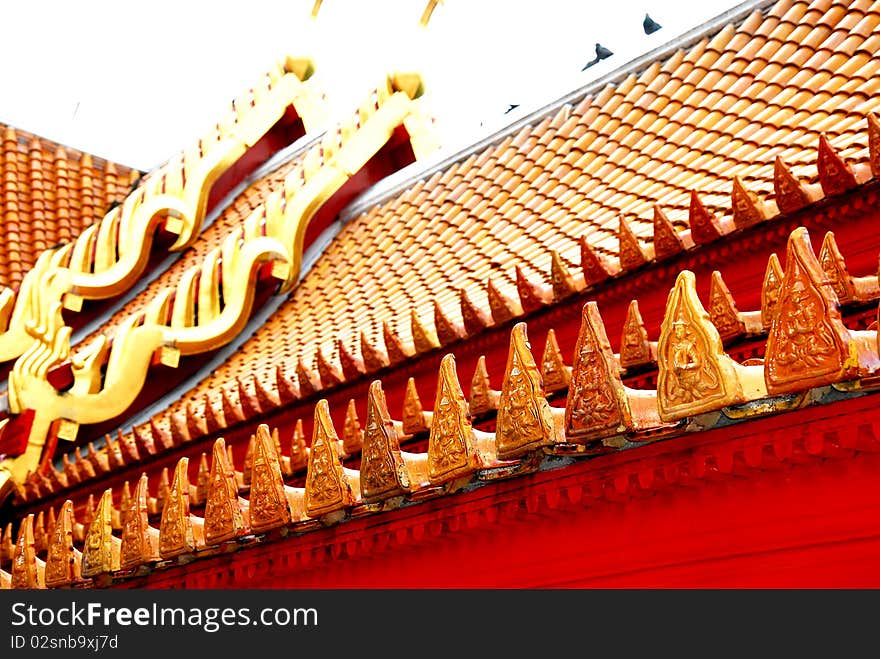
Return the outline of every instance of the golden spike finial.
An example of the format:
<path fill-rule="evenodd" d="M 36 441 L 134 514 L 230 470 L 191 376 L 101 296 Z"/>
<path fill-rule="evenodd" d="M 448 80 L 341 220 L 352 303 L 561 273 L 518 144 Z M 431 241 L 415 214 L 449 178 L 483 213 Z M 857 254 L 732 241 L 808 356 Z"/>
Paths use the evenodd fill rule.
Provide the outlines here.
<path fill-rule="evenodd" d="M 780 156 L 776 156 L 774 167 L 774 185 L 775 199 L 777 206 L 782 213 L 794 213 L 815 200 L 804 185 L 791 171 Z"/>
<path fill-rule="evenodd" d="M 11 588 L 16 589 L 36 589 L 45 587 L 43 563 L 36 555 L 33 526 L 34 520 L 34 514 L 29 514 L 21 523 L 15 547 L 11 571 Z"/>
<path fill-rule="evenodd" d="M 47 535 L 45 525 L 45 513 L 41 510 L 36 516 L 34 524 L 34 542 L 35 550 L 38 554 L 44 552 L 47 548 Z"/>
<path fill-rule="evenodd" d="M 721 237 L 724 233 L 721 223 L 715 216 L 703 203 L 700 199 L 696 190 L 692 190 L 690 200 L 688 221 L 690 226 L 692 239 L 697 244 L 703 244 L 711 242 Z"/>
<path fill-rule="evenodd" d="M 480 466 L 479 457 L 474 446 L 474 435 L 468 403 L 464 396 L 457 374 L 454 356 L 448 353 L 441 360 L 428 446 L 428 478 L 432 484 L 438 485 L 470 474 Z"/>
<path fill-rule="evenodd" d="M 846 263 L 837 245 L 833 232 L 829 231 L 825 234 L 818 258 L 822 269 L 828 278 L 840 304 L 845 304 L 856 300 L 856 294 L 852 278 L 847 269 Z"/>
<path fill-rule="evenodd" d="M 554 300 L 558 301 L 566 298 L 576 293 L 578 289 L 573 277 L 559 252 L 555 250 L 551 250 L 551 264 L 550 275 L 551 287 Z"/>
<path fill-rule="evenodd" d="M 778 300 L 783 276 L 783 272 L 778 258 L 775 253 L 771 253 L 768 262 L 762 286 L 761 301 L 761 322 L 764 329 L 769 331 L 777 312 Z"/>
<path fill-rule="evenodd" d="M 363 360 L 353 354 L 340 339 L 337 339 L 336 344 L 343 375 L 346 380 L 354 380 L 365 373 L 364 363 Z"/>
<path fill-rule="evenodd" d="M 641 316 L 637 300 L 631 300 L 621 334 L 620 353 L 620 366 L 626 369 L 651 364 L 655 361 L 656 355 L 655 348 L 649 339 L 648 334 Z"/>
<path fill-rule="evenodd" d="M 186 434 L 190 440 L 200 438 L 207 434 L 207 429 L 205 425 L 205 419 L 204 408 L 199 409 L 199 402 L 195 400 L 191 400 L 186 404 L 185 411 Z"/>
<path fill-rule="evenodd" d="M 158 486 L 156 499 L 157 503 L 157 507 L 160 511 L 163 507 L 170 491 L 169 471 L 167 467 L 163 467 L 161 472 Z"/>
<path fill-rule="evenodd" d="M 240 406 L 234 400 L 236 395 L 228 393 L 226 389 L 221 389 L 221 408 L 224 419 L 230 424 L 235 424 L 245 420 L 245 419 Z"/>
<path fill-rule="evenodd" d="M 320 399 L 315 407 L 313 433 L 309 454 L 309 460 L 305 488 L 305 505 L 307 516 L 314 518 L 340 510 L 353 504 L 354 500 L 336 450 L 339 441 L 329 413 L 329 405 L 326 399 Z"/>
<path fill-rule="evenodd" d="M 161 514 L 159 546 L 159 551 L 162 558 L 171 558 L 180 554 L 193 552 L 196 548 L 196 541 L 190 513 L 190 491 L 188 473 L 188 457 L 183 457 L 178 462 L 175 468 L 172 487 Z"/>
<path fill-rule="evenodd" d="M 294 473 L 307 468 L 309 461 L 309 452 L 304 433 L 302 419 L 298 419 L 296 423 L 292 436 L 290 448 L 290 463 L 289 470 Z"/>
<path fill-rule="evenodd" d="M 249 510 L 251 525 L 254 531 L 263 532 L 289 524 L 291 520 L 291 511 L 285 491 L 280 462 L 268 425 L 260 424 L 257 428 L 252 470 L 250 478 L 251 485 Z"/>
<path fill-rule="evenodd" d="M 400 336 L 391 326 L 387 321 L 383 321 L 383 339 L 386 347 L 386 351 L 390 364 L 393 365 L 400 363 L 413 356 L 412 352 L 404 343 Z"/>
<path fill-rule="evenodd" d="M 275 372 L 275 387 L 282 405 L 292 402 L 300 397 L 300 393 L 296 382 L 292 379 L 286 376 L 280 363 L 275 365 L 274 374 Z"/>
<path fill-rule="evenodd" d="M 437 335 L 441 345 L 447 345 L 466 337 L 466 331 L 461 325 L 452 321 L 444 311 L 439 302 L 435 299 L 433 302 L 434 318 L 434 323 L 437 330 Z"/>
<path fill-rule="evenodd" d="M 747 189 L 739 176 L 734 176 L 731 197 L 732 212 L 734 225 L 740 229 L 748 227 L 766 220 L 770 215 L 764 202 L 753 192 Z"/>
<path fill-rule="evenodd" d="M 213 434 L 227 427 L 227 421 L 224 417 L 222 411 L 216 410 L 209 394 L 206 392 L 203 396 L 202 400 L 203 414 L 205 421 L 206 434 Z"/>
<path fill-rule="evenodd" d="M 621 215 L 618 219 L 618 254 L 621 270 L 627 271 L 636 269 L 646 264 L 649 260 L 642 247 L 638 238 L 632 230 L 625 218 Z"/>
<path fill-rule="evenodd" d="M 581 266 L 586 286 L 590 286 L 601 282 L 617 273 L 618 270 L 609 265 L 606 260 L 596 253 L 595 249 L 589 244 L 586 236 L 581 236 L 580 243 Z"/>
<path fill-rule="evenodd" d="M 685 244 L 682 238 L 676 230 L 671 221 L 667 217 L 660 206 L 655 204 L 653 208 L 653 236 L 654 258 L 658 260 L 668 258 L 676 255 L 685 250 Z"/>
<path fill-rule="evenodd" d="M 411 491 L 412 485 L 399 446 L 399 436 L 388 410 L 383 389 L 379 380 L 374 380 L 369 387 L 364 442 L 361 456 L 360 481 L 362 500 L 366 503 L 377 503 L 385 499 L 405 494 Z"/>
<path fill-rule="evenodd" d="M 354 399 L 350 399 L 348 405 L 344 424 L 342 445 L 345 456 L 352 456 L 361 452 L 362 448 L 364 435 L 358 416 Z"/>
<path fill-rule="evenodd" d="M 49 537 L 50 541 L 52 536 L 54 535 L 54 531 L 57 523 L 56 515 L 54 507 L 50 507 L 48 510 L 46 525 L 46 531 Z"/>
<path fill-rule="evenodd" d="M 530 313 L 552 302 L 553 295 L 552 288 L 544 284 L 537 284 L 531 281 L 526 275 L 520 265 L 515 266 L 517 290 L 524 313 Z"/>
<path fill-rule="evenodd" d="M 13 538 L 12 523 L 8 522 L 4 529 L 2 537 L 2 542 L 0 542 L 0 563 L 4 564 L 4 565 L 12 562 L 14 553 L 15 545 Z"/>
<path fill-rule="evenodd" d="M 249 486 L 250 484 L 251 475 L 253 464 L 254 453 L 256 446 L 256 438 L 254 434 L 250 434 L 243 465 L 242 477 L 242 481 L 245 486 Z"/>
<path fill-rule="evenodd" d="M 496 439 L 498 457 L 503 460 L 517 458 L 533 450 L 557 443 L 555 424 L 549 403 L 546 399 L 539 369 L 530 350 L 525 323 L 517 323 L 511 333 L 507 363 L 498 408 Z"/>
<path fill-rule="evenodd" d="M 413 343 L 416 353 L 425 353 L 440 347 L 440 341 L 435 330 L 422 322 L 415 308 L 414 307 L 411 311 L 410 327 L 413 339 Z"/>
<path fill-rule="evenodd" d="M 76 523 L 74 515 L 73 502 L 67 499 L 62 506 L 49 545 L 45 573 L 46 587 L 54 588 L 68 586 L 81 579 L 81 554 L 74 546 L 74 528 Z"/>
<path fill-rule="evenodd" d="M 132 503 L 132 498 L 129 481 L 124 481 L 120 499 L 119 516 L 120 528 L 125 526 Z"/>
<path fill-rule="evenodd" d="M 826 196 L 839 195 L 857 186 L 857 180 L 850 165 L 840 156 L 827 139 L 824 133 L 820 133 L 819 140 L 817 166 L 820 184 Z"/>
<path fill-rule="evenodd" d="M 155 417 L 151 417 L 149 422 L 150 432 L 155 442 L 165 450 L 173 448 L 175 444 L 169 429 L 164 428 L 159 425 Z"/>
<path fill-rule="evenodd" d="M 141 458 L 136 445 L 133 435 L 123 433 L 122 429 L 117 429 L 117 443 L 124 456 L 126 464 L 130 464 L 132 462 L 140 461 Z"/>
<path fill-rule="evenodd" d="M 430 423 L 431 413 L 425 412 L 419 397 L 414 378 L 410 377 L 408 380 L 404 399 L 402 416 L 403 432 L 410 435 L 419 433 L 426 432 Z"/>
<path fill-rule="evenodd" d="M 264 413 L 274 409 L 280 405 L 280 400 L 278 397 L 278 392 L 272 387 L 265 387 L 258 376 L 254 373 L 252 377 L 257 405 L 262 413 Z"/>
<path fill-rule="evenodd" d="M 575 443 L 585 443 L 594 438 L 623 432 L 633 424 L 624 388 L 598 307 L 594 301 L 590 301 L 582 308 L 582 321 L 574 353 L 572 377 L 565 413 L 565 432 L 567 441 Z"/>
<path fill-rule="evenodd" d="M 280 441 L 280 436 L 278 428 L 274 427 L 271 431 L 271 437 L 273 446 L 275 450 L 275 453 L 279 460 L 281 460 L 283 456 L 283 453 Z"/>
<path fill-rule="evenodd" d="M 120 563 L 120 540 L 112 535 L 112 489 L 108 488 L 104 492 L 98 504 L 94 517 L 89 525 L 84 544 L 81 573 L 85 577 L 95 577 L 106 574 L 119 569 Z"/>
<path fill-rule="evenodd" d="M 159 538 L 159 531 L 149 526 L 147 501 L 148 497 L 148 478 L 144 472 L 138 482 L 127 513 L 122 535 L 120 563 L 122 569 L 132 569 L 149 562 L 159 560 L 158 546 Z"/>
<path fill-rule="evenodd" d="M 372 372 L 383 368 L 389 365 L 388 356 L 366 337 L 365 331 L 361 331 L 360 336 L 360 346 L 363 362 L 366 372 Z"/>
<path fill-rule="evenodd" d="M 475 304 L 468 295 L 465 289 L 461 288 L 459 292 L 459 297 L 460 309 L 466 333 L 472 336 L 478 334 L 488 327 L 492 325 L 491 316 Z"/>
<path fill-rule="evenodd" d="M 237 376 L 236 383 L 238 398 L 244 419 L 249 419 L 259 415 L 261 411 L 255 397 L 249 391 L 246 384 L 241 378 Z"/>
<path fill-rule="evenodd" d="M 320 385 L 319 389 L 327 389 L 342 383 L 345 379 L 340 369 L 325 356 L 323 349 L 319 345 L 316 355 L 317 368 Z M 300 383 L 305 379 L 308 381 L 308 376 L 303 376 L 300 370 L 301 361 L 298 361 L 297 368 L 297 373 Z M 308 395 L 313 394 L 315 390 L 310 381 L 305 389 L 313 389 Z"/>
<path fill-rule="evenodd" d="M 719 271 L 712 271 L 710 288 L 709 305 L 709 311 L 710 319 L 718 331 L 722 341 L 727 341 L 745 334 L 746 330 L 745 322 L 740 317 L 734 300 Z"/>
<path fill-rule="evenodd" d="M 133 426 L 131 431 L 139 452 L 151 456 L 155 455 L 157 450 L 155 442 L 155 438 L 151 431 L 150 425 L 142 425 L 140 426 Z"/>
<path fill-rule="evenodd" d="M 471 383 L 469 402 L 470 413 L 475 416 L 484 414 L 497 409 L 500 396 L 500 391 L 492 389 L 486 365 L 486 359 L 484 355 L 481 355 L 478 360 Z"/>
<path fill-rule="evenodd" d="M 548 331 L 541 363 L 541 375 L 546 392 L 555 392 L 564 390 L 569 386 L 571 375 L 571 367 L 565 364 L 554 331 L 551 327 Z"/>
<path fill-rule="evenodd" d="M 215 544 L 244 535 L 249 531 L 244 508 L 239 499 L 237 481 L 233 467 L 229 460 L 224 438 L 219 438 L 214 442 L 210 480 L 205 507 L 205 539 L 208 544 Z"/>
<path fill-rule="evenodd" d="M 790 234 L 786 254 L 786 265 L 780 288 L 775 318 L 769 330 L 764 365 L 765 378 L 769 393 L 778 394 L 803 390 L 854 377 L 859 363 L 851 357 L 851 337 L 841 318 L 837 297 L 813 252 L 806 227 L 799 227 Z"/>
<path fill-rule="evenodd" d="M 521 304 L 518 300 L 509 295 L 502 290 L 493 277 L 489 276 L 486 286 L 487 299 L 494 324 L 499 325 L 505 323 L 514 318 L 522 315 L 523 311 Z"/>
<path fill-rule="evenodd" d="M 197 474 L 196 486 L 192 503 L 196 505 L 204 505 L 206 501 L 210 480 L 210 469 L 207 458 L 206 453 L 202 451 L 200 458 Z"/>
<path fill-rule="evenodd" d="M 94 498 L 94 494 L 90 493 L 83 510 L 83 524 L 86 531 L 87 531 L 92 522 L 95 518 L 96 512 L 96 506 Z"/>

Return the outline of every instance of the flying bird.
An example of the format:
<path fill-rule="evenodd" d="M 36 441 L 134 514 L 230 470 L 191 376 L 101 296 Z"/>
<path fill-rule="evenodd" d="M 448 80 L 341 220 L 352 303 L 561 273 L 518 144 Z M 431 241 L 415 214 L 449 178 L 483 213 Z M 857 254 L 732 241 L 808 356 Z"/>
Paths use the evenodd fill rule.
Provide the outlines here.
<path fill-rule="evenodd" d="M 649 35 L 661 29 L 662 27 L 659 23 L 655 22 L 648 14 L 646 14 L 643 23 L 643 27 L 645 34 Z"/>
<path fill-rule="evenodd" d="M 612 51 L 598 43 L 596 43 L 595 48 L 596 55 L 595 59 L 590 61 L 581 69 L 582 71 L 594 65 L 600 61 L 609 57 L 613 55 Z"/>

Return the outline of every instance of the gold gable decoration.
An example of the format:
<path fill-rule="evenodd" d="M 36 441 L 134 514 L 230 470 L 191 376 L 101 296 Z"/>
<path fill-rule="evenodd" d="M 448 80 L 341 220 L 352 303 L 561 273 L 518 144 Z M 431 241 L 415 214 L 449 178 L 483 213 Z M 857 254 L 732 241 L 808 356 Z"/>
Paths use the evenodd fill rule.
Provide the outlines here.
<path fill-rule="evenodd" d="M 141 390 L 154 355 L 161 350 L 164 363 L 175 366 L 179 356 L 215 350 L 235 337 L 247 322 L 255 298 L 258 270 L 263 263 L 273 262 L 273 275 L 283 281 L 278 293 L 287 292 L 298 279 L 306 228 L 318 209 L 388 141 L 396 127 L 407 126 L 416 157 L 437 146 L 426 133 L 417 99 L 397 88 L 398 75 L 386 76 L 352 118 L 329 130 L 285 179 L 281 189 L 272 193 L 221 244 L 182 276 L 173 294 L 163 290 L 148 306 L 143 316 L 129 318 L 119 327 L 111 346 L 102 334 L 72 357 L 74 386 L 60 393 L 48 381 L 48 370 L 69 358 L 71 329 L 63 324 L 60 301 L 40 305 L 39 330 L 31 333 L 33 342 L 14 366 L 9 385 L 10 411 L 36 410 L 26 454 L 0 463 L 0 482 L 12 477 L 21 481 L 36 465 L 53 422 L 61 420 L 67 439 L 74 439 L 78 425 L 103 421 L 123 413 Z M 168 324 L 162 311 L 173 300 Z M 165 360 L 166 353 L 173 353 L 174 359 Z"/>

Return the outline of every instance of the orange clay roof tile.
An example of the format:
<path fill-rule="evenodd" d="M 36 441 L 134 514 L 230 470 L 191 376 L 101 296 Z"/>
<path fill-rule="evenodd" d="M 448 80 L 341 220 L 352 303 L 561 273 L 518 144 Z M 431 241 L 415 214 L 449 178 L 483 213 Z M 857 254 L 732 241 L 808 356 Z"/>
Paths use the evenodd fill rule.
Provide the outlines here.
<path fill-rule="evenodd" d="M 74 238 L 113 203 L 122 201 L 131 183 L 141 172 L 60 146 L 56 143 L 4 125 L 0 158 L 0 178 L 4 192 L 0 197 L 0 215 L 7 229 L 0 250 L 0 285 L 16 287 L 44 249 Z"/>

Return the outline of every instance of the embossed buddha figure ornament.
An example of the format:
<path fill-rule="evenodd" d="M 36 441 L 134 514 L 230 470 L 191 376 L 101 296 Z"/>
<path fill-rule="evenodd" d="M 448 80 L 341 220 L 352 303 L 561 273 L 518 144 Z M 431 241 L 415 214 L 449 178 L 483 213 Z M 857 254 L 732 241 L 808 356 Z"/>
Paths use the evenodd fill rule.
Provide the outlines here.
<path fill-rule="evenodd" d="M 825 311 L 818 306 L 822 303 L 819 298 L 809 293 L 802 282 L 797 281 L 792 288 L 789 299 L 785 301 L 786 322 L 782 327 L 786 341 L 780 341 L 777 356 L 777 363 L 787 366 L 800 362 L 808 366 L 820 366 L 835 349 L 834 339 L 828 327 L 822 321 Z"/>
<path fill-rule="evenodd" d="M 312 473 L 313 481 L 313 498 L 318 503 L 324 503 L 335 500 L 338 495 L 337 491 L 338 487 L 337 481 L 334 476 L 335 466 L 332 462 L 328 450 L 322 450 L 317 452 L 314 460 Z"/>
<path fill-rule="evenodd" d="M 672 371 L 675 377 L 668 381 L 670 398 L 676 402 L 685 403 L 699 399 L 706 393 L 716 390 L 718 386 L 718 380 L 712 368 L 705 368 L 696 345 L 696 337 L 688 322 L 682 318 L 677 318 L 673 323 L 673 335 L 671 343 Z"/>
<path fill-rule="evenodd" d="M 437 466 L 442 469 L 448 469 L 457 465 L 461 460 L 461 456 L 464 451 L 463 442 L 459 436 L 458 419 L 452 398 L 448 395 L 443 395 L 440 399 L 436 412 L 437 428 L 436 436 L 438 440 L 436 455 Z"/>
<path fill-rule="evenodd" d="M 578 374 L 575 391 L 573 396 L 574 402 L 570 407 L 571 426 L 575 428 L 587 428 L 599 423 L 613 413 L 615 409 L 615 402 L 612 398 L 611 392 L 606 382 L 605 369 L 603 358 L 595 341 L 589 340 L 583 340 L 578 355 Z"/>

